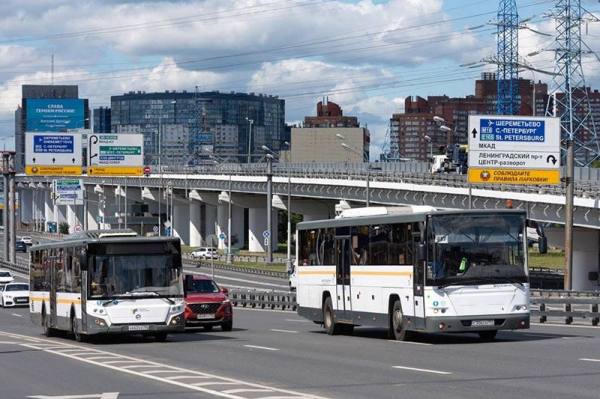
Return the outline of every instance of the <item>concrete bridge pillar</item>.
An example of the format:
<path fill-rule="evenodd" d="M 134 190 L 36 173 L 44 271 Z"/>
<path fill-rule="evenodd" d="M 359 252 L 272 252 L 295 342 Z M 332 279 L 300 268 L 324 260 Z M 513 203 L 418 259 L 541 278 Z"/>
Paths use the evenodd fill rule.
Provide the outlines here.
<path fill-rule="evenodd" d="M 232 242 L 232 247 L 238 248 L 242 248 L 244 246 L 246 230 L 245 227 L 245 208 L 233 205 L 232 208 L 231 233 L 233 241 Z"/>
<path fill-rule="evenodd" d="M 87 211 L 85 216 L 87 223 L 87 230 L 96 230 L 100 229 L 99 216 L 100 216 L 99 209 L 99 195 L 92 190 L 86 190 L 87 200 Z"/>
<path fill-rule="evenodd" d="M 21 223 L 27 224 L 31 224 L 33 220 L 33 206 L 34 208 L 33 200 L 33 190 L 28 188 L 20 190 L 20 205 Z"/>
<path fill-rule="evenodd" d="M 71 234 L 75 233 L 75 226 L 79 226 L 83 229 L 82 216 L 83 206 L 79 205 L 67 205 L 67 222 L 69 225 L 69 233 Z"/>
<path fill-rule="evenodd" d="M 205 204 L 205 223 L 204 236 L 203 238 L 207 246 L 206 241 L 209 240 L 209 237 L 214 237 L 218 234 L 216 233 L 217 229 L 216 227 L 217 221 L 217 206 L 208 204 Z"/>
<path fill-rule="evenodd" d="M 249 252 L 266 252 L 266 247 L 264 244 L 263 232 L 267 230 L 267 212 L 266 207 L 262 208 L 249 208 Z M 277 228 L 278 224 L 277 211 L 274 209 L 272 217 L 272 237 L 268 238 L 273 250 L 277 250 L 278 238 L 278 230 Z"/>
<path fill-rule="evenodd" d="M 44 227 L 44 231 L 47 231 L 48 227 L 48 222 L 56 222 L 56 220 L 54 212 L 54 207 L 52 197 L 52 192 L 48 190 L 44 192 L 44 217 L 46 222 Z"/>
<path fill-rule="evenodd" d="M 189 204 L 187 200 L 182 200 L 173 196 L 173 218 L 172 222 L 173 234 L 175 237 L 179 237 L 183 245 L 189 245 L 190 241 L 190 209 Z"/>
<path fill-rule="evenodd" d="M 201 202 L 190 199 L 189 206 L 189 245 L 192 247 L 198 247 L 202 245 L 202 233 L 201 225 L 202 221 L 201 216 L 202 205 Z"/>

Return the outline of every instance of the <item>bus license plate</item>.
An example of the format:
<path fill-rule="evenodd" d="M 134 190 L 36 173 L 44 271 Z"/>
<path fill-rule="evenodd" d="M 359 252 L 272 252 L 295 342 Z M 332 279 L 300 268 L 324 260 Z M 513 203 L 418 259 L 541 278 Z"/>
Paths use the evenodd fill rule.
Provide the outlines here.
<path fill-rule="evenodd" d="M 473 320 L 471 326 L 473 327 L 490 326 L 494 326 L 494 320 Z"/>
<path fill-rule="evenodd" d="M 215 315 L 213 314 L 198 314 L 197 317 L 197 319 L 202 320 L 210 319 L 214 319 L 215 317 Z"/>
<path fill-rule="evenodd" d="M 147 325 L 132 325 L 128 327 L 129 332 L 130 331 L 145 331 L 149 330 L 149 326 Z"/>

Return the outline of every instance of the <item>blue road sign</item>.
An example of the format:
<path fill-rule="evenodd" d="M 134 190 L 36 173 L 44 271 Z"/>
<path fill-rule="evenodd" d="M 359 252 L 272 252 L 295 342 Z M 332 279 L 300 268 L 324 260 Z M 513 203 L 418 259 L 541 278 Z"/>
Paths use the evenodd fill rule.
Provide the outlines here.
<path fill-rule="evenodd" d="M 269 238 L 270 236 L 270 232 L 268 230 L 264 230 L 266 231 L 263 231 L 263 237 L 265 238 Z"/>
<path fill-rule="evenodd" d="M 526 120 L 504 119 L 488 119 L 482 118 L 480 121 L 480 141 L 513 142 L 527 142 L 542 143 L 546 141 L 545 132 L 545 121 L 541 120 Z"/>
<path fill-rule="evenodd" d="M 34 135 L 33 150 L 34 153 L 42 153 L 57 154 L 74 153 L 74 137 L 69 135 Z"/>
<path fill-rule="evenodd" d="M 219 235 L 219 239 L 221 240 L 225 240 L 226 236 L 224 233 L 220 233 Z"/>

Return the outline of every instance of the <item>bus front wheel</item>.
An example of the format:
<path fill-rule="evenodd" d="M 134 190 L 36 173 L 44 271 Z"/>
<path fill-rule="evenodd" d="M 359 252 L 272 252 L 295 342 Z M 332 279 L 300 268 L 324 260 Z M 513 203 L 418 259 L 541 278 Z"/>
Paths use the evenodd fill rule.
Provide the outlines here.
<path fill-rule="evenodd" d="M 393 305 L 392 310 L 390 317 L 390 323 L 391 335 L 395 340 L 402 341 L 408 341 L 411 337 L 410 331 L 407 331 L 403 322 L 403 314 L 400 300 L 396 300 Z"/>
<path fill-rule="evenodd" d="M 323 304 L 323 321 L 324 319 L 323 325 L 328 335 L 334 335 L 338 334 L 340 329 L 339 324 L 335 322 L 332 304 L 331 297 L 327 297 Z"/>

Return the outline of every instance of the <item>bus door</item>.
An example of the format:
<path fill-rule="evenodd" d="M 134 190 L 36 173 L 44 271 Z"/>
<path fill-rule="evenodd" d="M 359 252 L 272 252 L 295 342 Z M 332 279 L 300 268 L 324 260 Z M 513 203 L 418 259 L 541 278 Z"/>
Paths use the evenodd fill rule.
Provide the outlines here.
<path fill-rule="evenodd" d="M 414 289 L 413 293 L 414 313 L 415 318 L 414 325 L 417 328 L 425 328 L 425 307 L 424 298 L 425 276 L 426 260 L 418 255 L 421 251 L 420 247 L 421 239 L 420 241 L 421 234 L 415 232 L 412 237 L 413 251 L 413 264 L 414 268 L 413 277 L 413 285 Z"/>
<path fill-rule="evenodd" d="M 49 304 L 49 325 L 53 327 L 57 327 L 57 306 L 56 295 L 58 280 L 56 264 L 56 258 L 55 253 L 53 257 L 52 255 L 49 263 L 50 271 L 50 281 Z"/>
<path fill-rule="evenodd" d="M 351 293 L 350 283 L 351 257 L 351 252 L 350 237 L 336 237 L 336 288 L 337 308 L 340 319 L 347 321 L 352 321 Z"/>

